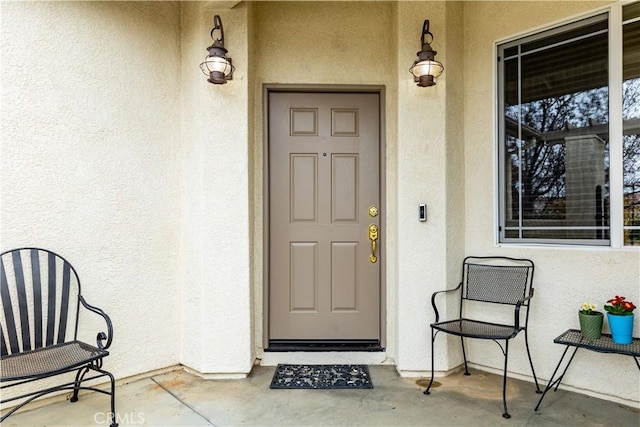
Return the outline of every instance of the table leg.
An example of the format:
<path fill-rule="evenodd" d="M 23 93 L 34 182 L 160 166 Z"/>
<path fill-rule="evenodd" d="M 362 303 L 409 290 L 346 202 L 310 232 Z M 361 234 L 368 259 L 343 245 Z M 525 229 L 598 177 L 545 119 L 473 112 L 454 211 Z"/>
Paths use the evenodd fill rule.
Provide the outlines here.
<path fill-rule="evenodd" d="M 555 386 L 554 392 L 556 391 L 565 374 L 573 359 L 579 347 L 575 348 L 568 362 L 561 375 L 559 375 L 557 379 L 553 380 L 564 359 L 570 346 L 567 345 L 547 385 L 534 410 L 537 411 L 540 405 L 546 394 L 549 390 Z"/>

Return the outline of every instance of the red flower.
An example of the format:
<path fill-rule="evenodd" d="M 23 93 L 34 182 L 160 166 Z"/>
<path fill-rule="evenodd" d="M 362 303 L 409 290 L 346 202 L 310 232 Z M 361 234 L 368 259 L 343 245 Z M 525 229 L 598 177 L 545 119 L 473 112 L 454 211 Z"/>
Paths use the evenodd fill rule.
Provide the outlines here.
<path fill-rule="evenodd" d="M 632 302 L 626 301 L 626 297 L 616 295 L 615 298 L 609 300 L 606 302 L 612 305 L 604 307 L 606 311 L 613 314 L 624 315 L 630 315 L 636 307 Z"/>
<path fill-rule="evenodd" d="M 625 298 L 624 296 L 621 297 L 617 295 L 612 299 L 607 301 L 607 302 L 613 304 L 611 305 L 617 306 L 621 305 Z"/>

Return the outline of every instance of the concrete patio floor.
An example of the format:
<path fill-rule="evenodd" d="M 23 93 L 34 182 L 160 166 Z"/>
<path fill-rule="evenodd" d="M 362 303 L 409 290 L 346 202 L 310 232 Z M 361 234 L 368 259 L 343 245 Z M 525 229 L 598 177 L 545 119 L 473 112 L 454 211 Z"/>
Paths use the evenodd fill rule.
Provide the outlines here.
<path fill-rule="evenodd" d="M 256 366 L 249 378 L 241 380 L 204 380 L 181 369 L 117 386 L 116 405 L 120 426 L 418 426 L 634 426 L 640 426 L 640 411 L 620 404 L 562 390 L 547 393 L 538 412 L 533 412 L 539 398 L 532 383 L 516 380 L 508 380 L 508 408 L 512 418 L 507 420 L 502 417 L 501 376 L 478 371 L 468 378 L 460 373 L 436 380 L 440 384 L 428 397 L 415 379 L 400 378 L 393 366 L 369 366 L 374 388 L 362 390 L 270 390 L 269 385 L 275 368 Z M 72 426 L 107 425 L 104 411 L 108 410 L 108 396 L 97 393 L 87 393 L 76 403 L 61 401 L 13 415 L 3 422 L 1 426 Z"/>

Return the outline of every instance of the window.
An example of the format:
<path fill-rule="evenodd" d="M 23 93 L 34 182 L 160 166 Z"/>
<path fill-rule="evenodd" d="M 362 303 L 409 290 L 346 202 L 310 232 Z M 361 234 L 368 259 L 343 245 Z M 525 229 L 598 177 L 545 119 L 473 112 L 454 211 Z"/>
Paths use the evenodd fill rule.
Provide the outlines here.
<path fill-rule="evenodd" d="M 623 170 L 624 238 L 624 245 L 640 245 L 640 2 L 628 5 L 623 8 L 623 102 L 622 110 L 623 124 Z"/>
<path fill-rule="evenodd" d="M 640 244 L 640 18 L 640 2 L 623 7 L 623 47 L 613 45 L 610 39 L 610 14 L 602 14 L 540 33 L 498 45 L 499 215 L 499 242 L 610 245 L 614 233 L 624 234 L 623 242 L 627 245 Z M 622 67 L 610 66 L 610 49 L 616 50 Z M 615 95 L 612 72 L 623 69 L 616 82 L 623 95 Z M 611 127 L 611 122 L 623 122 L 621 127 Z M 621 129 L 620 134 L 612 134 L 611 129 Z M 616 214 L 623 219 L 616 223 Z"/>

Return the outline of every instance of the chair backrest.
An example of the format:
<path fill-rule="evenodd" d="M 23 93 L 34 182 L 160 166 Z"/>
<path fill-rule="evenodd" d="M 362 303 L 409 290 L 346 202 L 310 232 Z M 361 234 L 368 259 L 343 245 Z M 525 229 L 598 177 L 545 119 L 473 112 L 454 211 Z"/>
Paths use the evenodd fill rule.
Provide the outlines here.
<path fill-rule="evenodd" d="M 63 343 L 76 339 L 80 289 L 80 281 L 75 270 L 67 260 L 53 252 L 37 248 L 19 248 L 0 253 L 0 294 L 2 302 L 2 310 L 0 314 L 0 335 L 1 355 L 4 356 Z"/>
<path fill-rule="evenodd" d="M 466 257 L 463 263 L 463 291 L 461 295 L 463 299 L 495 303 L 514 305 L 532 292 L 533 288 L 533 281 L 534 265 L 531 260 L 502 257 Z M 528 306 L 528 300 L 522 306 Z"/>

